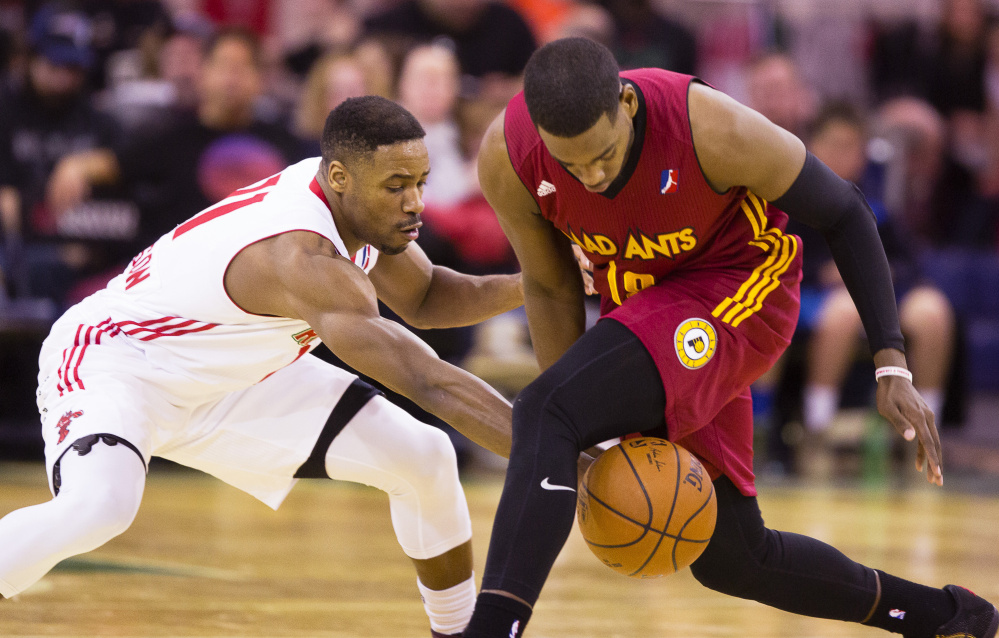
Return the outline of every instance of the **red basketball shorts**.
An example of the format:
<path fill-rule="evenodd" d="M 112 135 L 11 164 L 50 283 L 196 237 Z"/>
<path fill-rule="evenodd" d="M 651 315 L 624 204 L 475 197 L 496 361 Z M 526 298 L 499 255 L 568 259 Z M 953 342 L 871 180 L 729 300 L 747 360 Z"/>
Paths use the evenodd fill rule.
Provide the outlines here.
<path fill-rule="evenodd" d="M 625 325 L 642 341 L 657 365 L 666 392 L 665 416 L 670 440 L 689 450 L 703 461 L 713 479 L 726 474 L 744 495 L 755 496 L 753 467 L 753 428 L 750 384 L 775 363 L 789 344 L 796 325 L 799 308 L 799 284 L 801 277 L 801 254 L 799 249 L 779 277 L 762 266 L 754 270 L 728 269 L 698 270 L 671 274 L 656 285 L 639 292 L 605 315 Z"/>

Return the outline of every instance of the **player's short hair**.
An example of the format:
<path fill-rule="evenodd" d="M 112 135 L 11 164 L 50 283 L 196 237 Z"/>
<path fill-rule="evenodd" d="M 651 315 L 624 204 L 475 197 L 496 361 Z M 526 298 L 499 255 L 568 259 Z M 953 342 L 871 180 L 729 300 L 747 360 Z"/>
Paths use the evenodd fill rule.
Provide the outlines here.
<path fill-rule="evenodd" d="M 348 162 L 375 151 L 378 147 L 426 137 L 424 129 L 412 114 L 400 105 L 383 97 L 370 95 L 346 100 L 331 111 L 326 120 L 320 142 L 323 165 L 327 169 L 332 161 Z"/>
<path fill-rule="evenodd" d="M 524 82 L 524 96 L 531 119 L 536 126 L 557 137 L 574 137 L 588 130 L 606 113 L 613 124 L 617 114 L 621 88 L 618 65 L 611 51 L 602 45 L 586 38 L 574 37 L 554 41 L 537 50 L 526 64 Z"/>

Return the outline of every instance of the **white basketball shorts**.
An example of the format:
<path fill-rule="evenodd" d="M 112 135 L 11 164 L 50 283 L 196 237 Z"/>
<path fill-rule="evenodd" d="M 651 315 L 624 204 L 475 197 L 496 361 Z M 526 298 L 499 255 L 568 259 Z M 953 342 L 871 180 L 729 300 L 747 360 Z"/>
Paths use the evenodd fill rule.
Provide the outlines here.
<path fill-rule="evenodd" d="M 69 376 L 62 374 L 63 350 L 73 345 L 73 335 L 51 334 L 40 360 L 38 399 L 50 486 L 53 490 L 53 467 L 75 441 L 92 434 L 112 434 L 134 445 L 146 463 L 155 455 L 209 473 L 277 509 L 294 485 L 296 471 L 308 459 L 335 406 L 356 376 L 311 356 L 305 356 L 249 388 L 194 401 L 170 389 L 190 386 L 190 380 L 177 378 L 178 373 L 155 368 L 146 359 L 142 351 L 122 338 L 104 339 L 99 346 L 92 343 L 76 369 Z"/>

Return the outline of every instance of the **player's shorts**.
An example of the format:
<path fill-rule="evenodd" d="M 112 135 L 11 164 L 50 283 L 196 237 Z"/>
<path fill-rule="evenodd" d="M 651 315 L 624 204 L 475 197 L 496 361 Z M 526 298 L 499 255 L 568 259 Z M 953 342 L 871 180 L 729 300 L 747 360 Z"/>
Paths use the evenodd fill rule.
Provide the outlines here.
<path fill-rule="evenodd" d="M 744 495 L 756 495 L 753 470 L 753 419 L 749 385 L 773 365 L 787 347 L 795 330 L 799 307 L 799 284 L 801 277 L 801 254 L 800 249 L 776 282 L 764 275 L 738 270 L 707 270 L 676 273 L 627 299 L 624 304 L 604 315 L 624 324 L 642 341 L 654 360 L 662 378 L 666 397 L 665 416 L 670 440 L 681 445 L 702 459 L 714 479 L 723 474 L 729 477 Z"/>
<path fill-rule="evenodd" d="M 170 387 L 190 386 L 189 380 L 178 380 L 175 373 L 152 366 L 141 351 L 125 338 L 105 339 L 99 345 L 90 344 L 77 369 L 63 371 L 63 349 L 73 346 L 73 333 L 57 324 L 43 349 L 40 365 L 38 397 L 50 487 L 56 493 L 52 470 L 74 442 L 93 434 L 111 434 L 133 444 L 147 465 L 151 456 L 159 456 L 210 474 L 250 494 L 276 510 L 295 484 L 295 474 L 310 456 L 325 427 L 335 406 L 358 377 L 310 356 L 303 357 L 260 382 L 245 389 L 194 402 L 171 391 Z"/>

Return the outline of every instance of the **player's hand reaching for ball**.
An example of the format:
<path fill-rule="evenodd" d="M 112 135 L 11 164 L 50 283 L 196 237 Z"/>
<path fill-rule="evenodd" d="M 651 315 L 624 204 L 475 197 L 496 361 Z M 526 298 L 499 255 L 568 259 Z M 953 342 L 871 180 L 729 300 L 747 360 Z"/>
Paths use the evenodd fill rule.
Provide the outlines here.
<path fill-rule="evenodd" d="M 917 440 L 916 470 L 921 472 L 925 469 L 928 481 L 942 486 L 941 445 L 933 413 L 908 379 L 902 376 L 886 375 L 878 379 L 877 396 L 877 404 L 880 414 L 890 422 L 906 441 Z M 904 354 L 898 350 L 886 349 L 878 352 L 875 356 L 875 365 L 880 368 L 889 366 L 905 367 Z"/>

